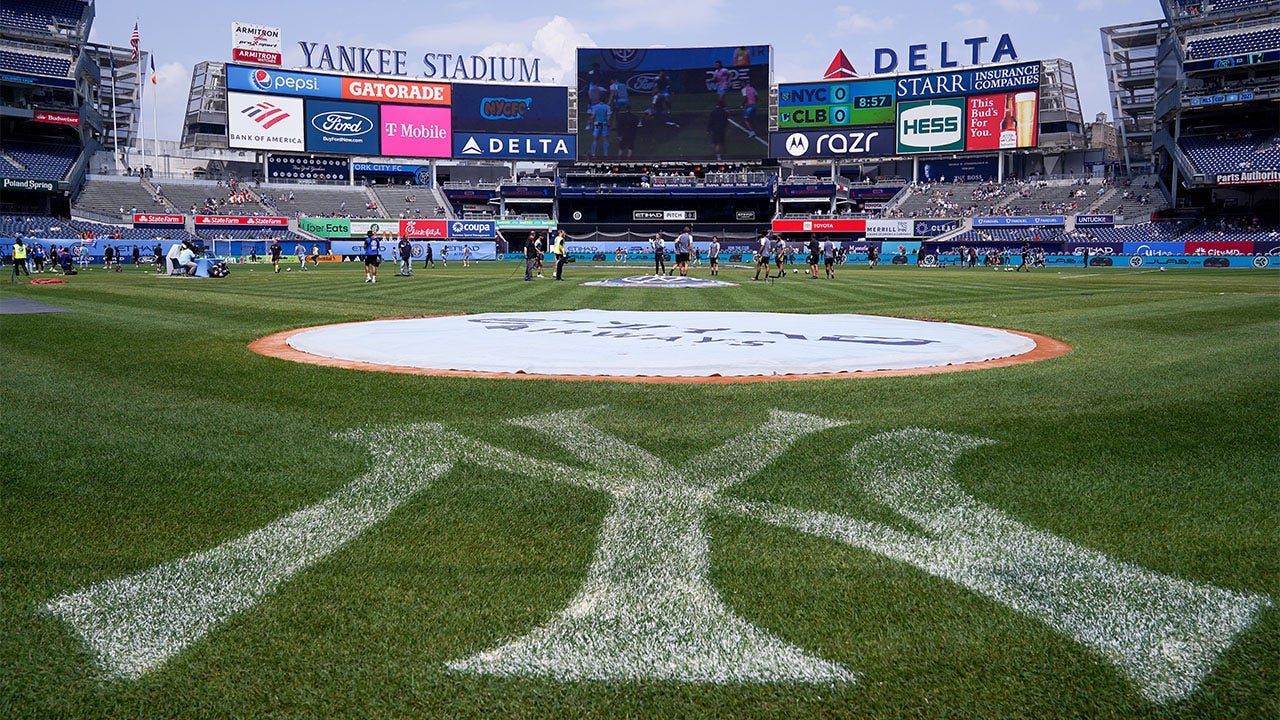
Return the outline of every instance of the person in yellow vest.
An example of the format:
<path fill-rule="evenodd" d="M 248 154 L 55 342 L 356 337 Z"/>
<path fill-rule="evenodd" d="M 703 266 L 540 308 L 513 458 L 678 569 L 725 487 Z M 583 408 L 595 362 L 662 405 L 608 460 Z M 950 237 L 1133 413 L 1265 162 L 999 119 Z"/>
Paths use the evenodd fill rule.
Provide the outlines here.
<path fill-rule="evenodd" d="M 13 266 L 12 277 L 16 278 L 19 273 L 30 275 L 27 266 L 27 248 L 21 237 L 16 237 L 12 247 Z"/>
<path fill-rule="evenodd" d="M 563 280 L 562 275 L 564 265 L 568 260 L 566 244 L 566 232 L 562 230 L 557 233 L 552 247 L 552 251 L 556 259 L 554 279 L 558 281 Z"/>

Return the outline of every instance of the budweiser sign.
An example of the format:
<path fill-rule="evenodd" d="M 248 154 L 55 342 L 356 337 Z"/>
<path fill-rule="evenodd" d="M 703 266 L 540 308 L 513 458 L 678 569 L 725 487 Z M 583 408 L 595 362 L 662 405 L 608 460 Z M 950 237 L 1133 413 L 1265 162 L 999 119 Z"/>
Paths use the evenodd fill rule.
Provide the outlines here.
<path fill-rule="evenodd" d="M 185 218 L 181 215 L 155 214 L 148 214 L 134 213 L 132 222 L 136 225 L 175 225 L 180 226 L 185 224 Z"/>
<path fill-rule="evenodd" d="M 80 126 L 80 119 L 79 114 L 36 110 L 33 117 L 34 122 L 75 126 Z"/>
<path fill-rule="evenodd" d="M 288 227 L 288 217 L 221 216 L 197 215 L 195 219 L 195 225 L 258 227 Z"/>

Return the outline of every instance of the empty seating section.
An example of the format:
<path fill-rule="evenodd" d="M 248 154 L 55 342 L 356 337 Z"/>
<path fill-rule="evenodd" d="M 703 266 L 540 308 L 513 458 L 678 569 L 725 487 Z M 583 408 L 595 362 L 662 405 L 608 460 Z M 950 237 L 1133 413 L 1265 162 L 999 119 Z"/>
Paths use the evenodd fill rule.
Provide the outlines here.
<path fill-rule="evenodd" d="M 126 177 L 89 175 L 83 189 L 72 205 L 73 212 L 78 209 L 119 217 L 124 221 L 132 221 L 131 214 L 135 208 L 138 212 L 165 212 L 165 206 L 154 203 L 150 191 L 135 178 Z"/>
<path fill-rule="evenodd" d="M 885 211 L 885 216 L 912 217 L 967 217 L 989 215 L 1008 196 L 1009 186 L 992 183 L 929 183 L 913 185 L 908 193 L 896 204 Z"/>
<path fill-rule="evenodd" d="M 84 233 L 91 233 L 94 238 L 105 239 L 144 240 L 148 241 L 157 239 L 178 240 L 197 240 L 198 238 L 180 227 L 168 228 L 139 228 L 125 227 L 78 220 L 71 220 L 69 224 Z"/>
<path fill-rule="evenodd" d="M 21 52 L 11 49 L 0 49 L 0 68 L 20 73 L 65 78 L 70 73 L 71 62 L 69 58 L 53 57 L 48 55 L 29 52 Z"/>
<path fill-rule="evenodd" d="M 1238 172 L 1242 170 L 1275 169 L 1280 166 L 1280 139 L 1274 136 L 1268 138 L 1265 132 L 1245 132 L 1238 133 L 1198 136 L 1184 136 L 1179 139 L 1179 144 L 1183 151 L 1198 169 L 1207 174 Z"/>
<path fill-rule="evenodd" d="M 233 194 L 228 188 L 213 182 L 203 183 L 180 183 L 157 181 L 164 199 L 178 212 L 186 214 L 249 215 L 266 215 L 273 214 L 265 207 L 258 203 L 253 195 L 245 195 L 240 190 L 236 201 L 232 201 Z"/>
<path fill-rule="evenodd" d="M 1081 212 L 1100 197 L 1099 190 L 1106 191 L 1100 180 L 1090 180 L 1089 184 L 1068 180 L 1056 180 L 1054 181 L 1029 181 L 1018 184 L 1008 200 L 1003 205 L 1004 214 L 1019 215 L 1061 215 Z"/>
<path fill-rule="evenodd" d="M 0 215 L 0 236 L 12 237 L 20 232 L 25 236 L 40 242 L 70 241 L 91 236 L 96 239 L 150 240 L 160 237 L 171 239 L 196 239 L 182 228 L 166 229 L 143 229 L 75 220 L 63 220 L 50 216 L 10 215 Z"/>
<path fill-rule="evenodd" d="M 296 243 L 301 242 L 308 246 L 308 239 L 284 228 L 275 229 L 267 228 L 210 228 L 197 230 L 197 235 L 204 240 L 256 240 L 264 243 L 263 248 L 273 239 L 278 238 L 286 254 L 292 253 Z"/>
<path fill-rule="evenodd" d="M 1070 241 L 1084 241 L 1089 240 L 1109 242 L 1145 242 L 1183 240 L 1180 236 L 1189 223 L 1165 223 L 1146 223 L 1132 226 L 1079 228 L 1067 234 L 1063 239 Z"/>
<path fill-rule="evenodd" d="M 419 217 L 432 218 L 445 216 L 445 210 L 437 201 L 436 197 L 429 187 L 417 186 L 404 186 L 382 185 L 371 188 L 383 210 L 391 217 L 404 218 Z"/>
<path fill-rule="evenodd" d="M 1250 32 L 1202 39 L 1190 39 L 1187 45 L 1187 58 L 1192 59 L 1201 59 L 1230 56 L 1245 53 L 1275 49 L 1280 47 L 1280 25 Z"/>
<path fill-rule="evenodd" d="M 7 166 L 4 171 L 14 173 L 10 176 L 22 179 L 64 180 L 81 151 L 79 147 L 67 145 L 16 143 L 6 142 L 0 148 L 7 157 L 6 164 L 14 166 L 11 172 Z"/>
<path fill-rule="evenodd" d="M 74 25 L 79 23 L 84 14 L 87 3 L 83 0 L 5 0 L 0 5 L 0 24 L 24 30 L 44 33 L 49 31 L 52 24 Z"/>
<path fill-rule="evenodd" d="M 1013 243 L 1027 243 L 1033 245 L 1059 242 L 1063 239 L 1064 229 L 1059 227 L 1029 227 L 1025 228 L 986 228 L 975 230 L 970 230 L 949 239 L 947 243 L 962 244 L 996 244 L 1005 245 Z"/>
<path fill-rule="evenodd" d="M 367 218 L 386 218 L 380 202 L 373 208 L 368 207 L 371 201 L 365 189 L 356 187 L 332 187 L 270 184 L 259 191 L 271 201 L 278 210 L 277 214 L 287 216 L 299 216 Z"/>

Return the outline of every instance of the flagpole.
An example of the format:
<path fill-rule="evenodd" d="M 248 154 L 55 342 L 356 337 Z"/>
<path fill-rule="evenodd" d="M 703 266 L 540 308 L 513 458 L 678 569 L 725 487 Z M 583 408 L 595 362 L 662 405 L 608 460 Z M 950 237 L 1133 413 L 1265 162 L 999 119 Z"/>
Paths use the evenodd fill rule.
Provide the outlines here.
<path fill-rule="evenodd" d="M 118 118 L 116 106 L 117 84 L 116 86 L 117 72 L 113 49 L 108 48 L 112 78 L 111 93 L 112 91 L 111 106 L 112 129 L 114 164 L 117 175 L 120 171 L 120 152 L 118 132 Z"/>
<path fill-rule="evenodd" d="M 152 53 L 149 58 L 150 70 L 149 78 L 153 86 L 152 101 L 151 103 L 153 114 L 152 132 L 153 136 L 153 160 L 159 167 L 158 128 L 157 112 L 158 104 L 158 79 L 155 73 L 154 62 L 154 54 Z"/>

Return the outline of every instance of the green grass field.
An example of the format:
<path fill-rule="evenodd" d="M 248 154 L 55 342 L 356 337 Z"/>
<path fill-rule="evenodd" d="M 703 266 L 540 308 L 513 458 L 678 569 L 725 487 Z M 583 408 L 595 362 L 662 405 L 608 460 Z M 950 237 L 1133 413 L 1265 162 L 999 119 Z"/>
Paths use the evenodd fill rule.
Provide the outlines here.
<path fill-rule="evenodd" d="M 749 283 L 731 289 L 669 292 L 520 282 L 516 266 L 487 263 L 465 270 L 456 265 L 402 280 L 388 264 L 375 286 L 352 264 L 278 275 L 236 267 L 228 280 L 169 280 L 138 271 L 83 273 L 62 286 L 0 285 L 0 297 L 35 299 L 71 312 L 0 316 L 5 469 L 0 478 L 0 718 L 298 717 L 459 718 L 1277 718 L 1280 707 L 1280 277 L 1271 271 L 1046 270 L 1032 275 L 985 271 L 845 268 L 834 282 Z M 439 378 L 330 369 L 258 356 L 245 347 L 259 337 L 291 328 L 393 316 L 586 308 L 856 312 L 998 326 L 1052 336 L 1075 348 L 1062 358 L 1008 368 L 928 376 L 705 386 Z M 720 682 L 640 679 L 566 679 L 551 672 L 478 673 L 458 663 L 549 626 L 600 611 L 574 599 L 594 582 L 603 527 L 615 514 L 610 494 L 565 481 L 543 467 L 587 467 L 573 451 L 509 420 L 593 407 L 589 425 L 621 440 L 603 468 L 626 476 L 636 446 L 695 475 L 725 443 L 750 446 L 777 410 L 843 423 L 805 435 L 689 521 L 707 539 L 705 574 L 713 591 L 688 601 L 728 611 L 739 623 L 848 675 L 845 681 Z M 330 498 L 379 467 L 395 477 L 435 473 L 384 515 L 143 673 L 115 675 L 50 605 L 57 599 L 225 546 Z M 987 520 L 998 530 L 961 539 L 913 561 L 787 525 L 786 512 L 842 519 L 896 537 L 931 538 Z M 159 603 L 202 605 L 219 573 L 254 583 L 237 569 L 262 559 L 232 553 L 153 588 Z M 447 430 L 469 439 L 447 466 L 427 467 L 392 447 L 398 439 L 429 447 Z M 931 481 L 950 462 L 954 492 L 885 502 L 901 471 Z M 1145 669 L 1142 645 L 1157 648 L 1156 667 L 1198 663 L 1203 673 L 1172 697 Z M 1240 607 L 1254 608 L 1208 657 L 1194 643 L 1227 625 L 1187 609 Z M 979 587 L 983 582 L 1038 587 L 1056 577 L 1051 591 L 1010 596 Z M 650 629 L 619 616 L 609 631 L 642 644 Z M 967 502 L 968 510 L 923 520 L 910 507 Z M 1196 629 L 1189 640 L 1162 640 L 1152 628 L 1165 621 Z M 611 582 L 652 582 L 615 557 Z M 1109 640 L 1081 641 L 1092 612 L 1103 619 Z M 573 282 L 618 274 L 579 265 L 567 268 Z M 908 429 L 949 432 L 915 448 Z M 1098 567 L 1110 572 L 1111 592 L 1098 591 Z M 966 451 L 960 435 L 995 441 Z M 702 643 L 696 622 L 678 642 Z M 720 279 L 746 281 L 750 272 L 730 269 Z M 591 649 L 564 641 L 565 657 Z M 504 464 L 502 451 L 536 461 Z M 925 566 L 950 562 L 956 576 Z M 343 438 L 363 430 L 367 444 Z M 160 618 L 147 609 L 133 623 Z"/>

